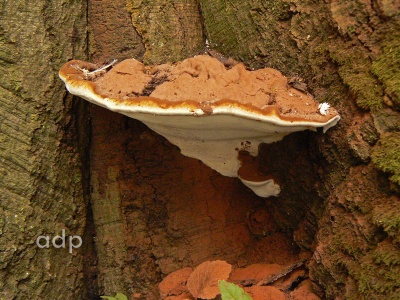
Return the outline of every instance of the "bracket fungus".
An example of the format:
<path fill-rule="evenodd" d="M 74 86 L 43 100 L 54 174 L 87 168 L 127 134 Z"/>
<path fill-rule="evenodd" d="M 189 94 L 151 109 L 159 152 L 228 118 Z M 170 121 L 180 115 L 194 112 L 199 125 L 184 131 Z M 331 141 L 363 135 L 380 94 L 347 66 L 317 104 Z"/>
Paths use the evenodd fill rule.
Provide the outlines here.
<path fill-rule="evenodd" d="M 94 64 L 77 60 L 70 61 L 61 68 L 59 74 L 69 92 L 110 110 L 121 113 L 142 122 L 180 148 L 183 155 L 198 159 L 224 176 L 237 177 L 258 195 L 263 197 L 277 196 L 280 190 L 279 185 L 269 176 L 252 176 L 251 172 L 240 172 L 242 162 L 238 152 L 243 152 L 257 157 L 259 143 L 270 143 L 278 141 L 292 132 L 322 128 L 324 132 L 337 123 L 340 117 L 334 108 L 324 106 L 322 114 L 318 103 L 309 95 L 289 85 L 286 77 L 275 69 L 267 68 L 249 71 L 240 63 L 228 69 L 217 59 L 204 55 L 199 55 L 176 64 L 166 64 L 151 66 L 146 66 L 134 59 L 128 59 L 114 65 L 107 65 L 99 68 Z"/>

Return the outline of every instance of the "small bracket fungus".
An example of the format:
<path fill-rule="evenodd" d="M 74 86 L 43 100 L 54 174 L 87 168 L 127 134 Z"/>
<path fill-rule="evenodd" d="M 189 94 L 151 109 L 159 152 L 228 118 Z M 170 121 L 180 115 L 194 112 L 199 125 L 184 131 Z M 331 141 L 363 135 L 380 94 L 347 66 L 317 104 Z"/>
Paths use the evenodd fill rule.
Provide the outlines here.
<path fill-rule="evenodd" d="M 324 132 L 337 123 L 340 117 L 335 109 L 325 106 L 321 108 L 312 97 L 288 85 L 287 79 L 279 71 L 267 68 L 249 72 L 240 62 L 228 70 L 220 61 L 209 56 L 200 55 L 185 60 L 175 65 L 166 64 L 153 66 L 146 66 L 134 59 L 128 59 L 114 65 L 109 71 L 107 66 L 94 76 L 86 75 L 100 70 L 93 64 L 76 60 L 66 63 L 59 72 L 60 78 L 64 81 L 69 92 L 103 107 L 139 120 L 180 148 L 183 155 L 198 159 L 225 176 L 238 177 L 260 197 L 278 196 L 280 190 L 279 185 L 271 178 L 250 178 L 243 175 L 238 176 L 238 171 L 242 164 L 239 158 L 239 152 L 243 151 L 257 157 L 259 144 L 276 142 L 292 132 L 322 128 Z"/>

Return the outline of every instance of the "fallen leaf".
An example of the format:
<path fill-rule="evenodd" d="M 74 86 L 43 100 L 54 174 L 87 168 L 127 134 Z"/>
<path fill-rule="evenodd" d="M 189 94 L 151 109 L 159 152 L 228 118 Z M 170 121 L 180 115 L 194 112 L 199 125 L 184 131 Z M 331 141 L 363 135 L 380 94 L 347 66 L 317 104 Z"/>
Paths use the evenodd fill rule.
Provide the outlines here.
<path fill-rule="evenodd" d="M 199 265 L 195 269 L 190 275 L 187 282 L 187 287 L 189 291 L 195 298 L 208 299 L 212 299 L 216 297 L 220 293 L 218 285 L 218 280 L 226 280 L 229 276 L 232 269 L 231 265 L 224 261 L 216 260 L 218 261 L 207 261 Z"/>
<path fill-rule="evenodd" d="M 99 296 L 103 299 L 112 300 L 128 300 L 127 296 L 122 293 L 117 293 L 114 297 L 110 296 Z"/>
<path fill-rule="evenodd" d="M 232 283 L 228 282 L 224 280 L 220 280 L 219 283 L 219 287 L 222 299 L 223 300 L 252 300 L 252 299 L 243 289 L 236 285 Z"/>
<path fill-rule="evenodd" d="M 160 282 L 159 287 L 161 297 L 164 298 L 168 296 L 174 296 L 179 295 L 187 291 L 186 283 L 189 277 L 193 270 L 192 268 L 184 268 L 173 272 L 167 276 Z"/>

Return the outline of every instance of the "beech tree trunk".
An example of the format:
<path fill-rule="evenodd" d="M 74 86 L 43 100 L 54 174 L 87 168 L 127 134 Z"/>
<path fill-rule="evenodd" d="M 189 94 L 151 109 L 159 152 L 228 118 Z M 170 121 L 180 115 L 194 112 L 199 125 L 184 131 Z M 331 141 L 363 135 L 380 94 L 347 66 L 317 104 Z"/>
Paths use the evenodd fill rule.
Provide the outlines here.
<path fill-rule="evenodd" d="M 82 159 L 83 149 L 88 140 L 85 130 L 86 125 L 84 103 L 69 96 L 58 77 L 58 68 L 72 57 L 86 59 L 86 14 L 87 6 L 84 1 L 51 1 L 40 0 L 32 2 L 17 0 L 0 2 L 0 299 L 78 299 L 86 297 L 85 283 L 84 246 L 69 253 L 69 236 L 83 236 L 86 219 L 86 198 L 82 184 L 84 180 Z M 36 243 L 38 237 L 43 236 L 42 245 L 46 245 L 45 239 L 63 235 L 64 229 L 66 237 L 65 247 L 56 248 L 50 243 L 49 248 L 39 248 Z M 61 238 L 58 244 L 63 247 Z"/>
<path fill-rule="evenodd" d="M 321 287 L 327 299 L 396 299 L 400 293 L 399 221 L 400 209 L 400 113 L 400 4 L 399 0 L 353 1 L 348 0 L 306 1 L 286 0 L 254 1 L 215 0 L 141 1 L 135 0 L 37 1 L 33 4 L 17 0 L 1 2 L 0 39 L 0 279 L 1 299 L 90 299 L 119 292 L 145 299 L 158 299 L 156 284 L 170 272 L 186 266 L 195 266 L 206 260 L 223 259 L 238 266 L 259 262 L 286 263 L 301 252 L 308 252 L 310 259 L 307 264 L 311 279 Z M 57 75 L 61 65 L 73 57 L 100 63 L 113 59 L 135 58 L 149 64 L 175 62 L 204 52 L 205 44 L 251 68 L 274 67 L 286 75 L 303 77 L 310 92 L 319 102 L 328 102 L 338 108 L 343 120 L 325 134 L 305 132 L 290 135 L 280 142 L 260 147 L 260 165 L 280 181 L 282 192 L 278 198 L 262 199 L 249 192 L 238 180 L 224 177 L 194 159 L 184 157 L 177 148 L 139 122 L 68 96 Z M 68 236 L 81 236 L 84 244 L 70 254 L 67 248 L 39 248 L 36 243 L 38 236 L 59 236 L 64 228 Z M 261 216 L 260 221 L 255 229 L 251 216 Z M 281 249 L 282 254 L 268 250 L 274 248 Z"/>

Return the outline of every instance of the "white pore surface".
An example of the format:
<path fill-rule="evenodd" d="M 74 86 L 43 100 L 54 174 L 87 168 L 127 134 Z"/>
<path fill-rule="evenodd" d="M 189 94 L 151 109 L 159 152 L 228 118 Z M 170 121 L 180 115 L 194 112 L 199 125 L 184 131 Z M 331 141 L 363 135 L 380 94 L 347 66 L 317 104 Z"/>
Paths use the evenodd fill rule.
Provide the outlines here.
<path fill-rule="evenodd" d="M 194 111 L 187 108 L 166 108 L 119 104 L 111 99 L 103 98 L 92 92 L 90 88 L 83 85 L 77 86 L 66 83 L 67 89 L 73 94 L 81 97 L 91 102 L 141 121 L 154 131 L 161 135 L 180 148 L 182 153 L 186 156 L 198 159 L 224 176 L 237 177 L 241 163 L 238 159 L 238 150 L 246 150 L 253 156 L 258 155 L 258 147 L 260 143 L 270 143 L 278 141 L 292 132 L 307 130 L 314 130 L 318 127 L 322 127 L 324 132 L 338 122 L 341 117 L 337 116 L 325 123 L 306 121 L 284 121 L 276 116 L 265 116 L 233 106 L 216 107 L 211 115 L 206 115 L 200 108 Z M 260 183 L 254 183 L 241 179 L 245 184 L 261 197 L 276 196 L 280 190 L 279 185 L 275 184 L 273 180 Z"/>
<path fill-rule="evenodd" d="M 284 136 L 292 132 L 307 129 L 303 127 L 290 128 L 288 127 L 283 128 L 275 125 L 228 115 L 216 115 L 196 117 L 197 116 L 160 116 L 140 114 L 126 114 L 136 119 L 140 120 L 153 130 L 166 138 L 172 143 L 178 146 L 184 155 L 201 160 L 205 164 L 225 176 L 236 177 L 241 164 L 238 158 L 238 150 L 245 150 L 255 157 L 258 153 L 258 147 L 260 143 L 270 143 L 281 140 Z"/>
<path fill-rule="evenodd" d="M 278 196 L 281 190 L 279 185 L 275 183 L 273 179 L 268 180 L 260 182 L 254 182 L 243 179 L 239 176 L 238 177 L 242 182 L 242 183 L 248 187 L 257 195 L 261 197 L 263 197 Z"/>

